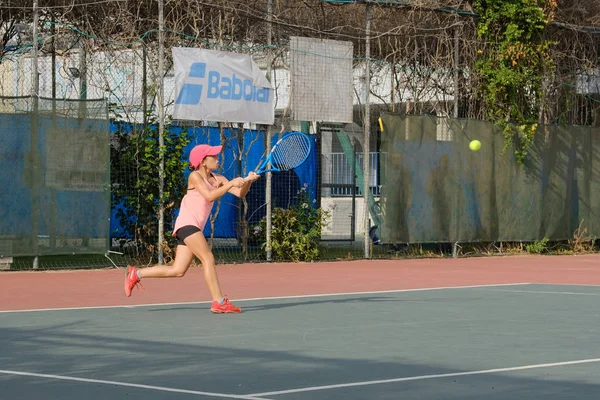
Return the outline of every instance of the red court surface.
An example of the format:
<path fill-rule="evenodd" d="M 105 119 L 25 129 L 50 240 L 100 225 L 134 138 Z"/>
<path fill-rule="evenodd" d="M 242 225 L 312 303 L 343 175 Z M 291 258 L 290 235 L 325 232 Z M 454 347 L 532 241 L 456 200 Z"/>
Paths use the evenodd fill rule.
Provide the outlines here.
<path fill-rule="evenodd" d="M 276 263 L 224 265 L 218 266 L 219 279 L 223 290 L 232 300 L 241 299 L 343 293 L 493 284 L 534 283 L 600 285 L 600 255 L 579 256 L 527 256 L 448 259 L 370 260 L 306 263 Z M 123 289 L 124 269 L 57 271 L 8 271 L 0 273 L 0 311 L 81 307 L 124 306 L 130 305 L 209 301 L 210 297 L 203 278 L 201 267 L 192 267 L 183 278 L 155 279 L 143 280 L 144 290 L 135 290 L 130 298 L 125 297 Z"/>

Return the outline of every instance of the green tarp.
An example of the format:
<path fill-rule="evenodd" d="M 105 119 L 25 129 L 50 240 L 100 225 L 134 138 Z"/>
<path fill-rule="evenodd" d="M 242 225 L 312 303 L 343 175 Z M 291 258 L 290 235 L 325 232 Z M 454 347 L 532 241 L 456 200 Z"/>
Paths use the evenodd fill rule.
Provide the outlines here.
<path fill-rule="evenodd" d="M 504 137 L 490 122 L 392 114 L 383 114 L 382 119 L 384 129 L 381 139 L 381 201 L 382 215 L 381 238 L 384 243 L 483 242 L 504 241 L 535 241 L 546 237 L 552 240 L 572 239 L 581 222 L 589 235 L 597 236 L 600 232 L 600 203 L 600 129 L 588 127 L 539 126 L 533 144 L 523 165 L 518 164 L 511 146 L 503 155 Z M 482 141 L 481 149 L 475 153 L 469 149 L 469 141 L 475 139 Z"/>

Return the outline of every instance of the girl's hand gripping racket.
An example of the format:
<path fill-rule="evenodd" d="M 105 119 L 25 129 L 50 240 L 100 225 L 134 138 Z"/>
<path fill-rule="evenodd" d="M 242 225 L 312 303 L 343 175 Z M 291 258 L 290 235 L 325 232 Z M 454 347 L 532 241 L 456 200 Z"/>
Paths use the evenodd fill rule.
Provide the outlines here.
<path fill-rule="evenodd" d="M 296 132 L 292 132 L 284 136 L 276 142 L 266 160 L 259 166 L 255 172 L 259 174 L 276 171 L 286 171 L 296 168 L 305 162 L 310 154 L 311 146 L 310 139 L 304 134 Z"/>

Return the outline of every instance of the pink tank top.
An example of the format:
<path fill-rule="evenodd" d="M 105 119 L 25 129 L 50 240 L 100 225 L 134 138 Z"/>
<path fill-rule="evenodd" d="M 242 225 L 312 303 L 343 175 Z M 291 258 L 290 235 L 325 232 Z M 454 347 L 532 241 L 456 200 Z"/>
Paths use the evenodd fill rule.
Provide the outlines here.
<path fill-rule="evenodd" d="M 198 227 L 202 232 L 208 219 L 214 202 L 213 201 L 209 201 L 195 189 L 188 190 L 181 203 L 180 209 L 173 231 L 173 236 L 175 236 L 177 231 L 184 226 L 190 225 Z M 211 190 L 215 189 L 204 177 L 204 180 Z M 216 179 L 216 175 L 212 174 Z"/>

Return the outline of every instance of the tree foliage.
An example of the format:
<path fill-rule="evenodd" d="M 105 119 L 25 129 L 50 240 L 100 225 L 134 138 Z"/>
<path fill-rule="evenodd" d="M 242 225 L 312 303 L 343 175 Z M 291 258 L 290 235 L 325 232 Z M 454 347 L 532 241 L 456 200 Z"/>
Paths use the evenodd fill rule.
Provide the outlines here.
<path fill-rule="evenodd" d="M 112 209 L 116 211 L 116 218 L 128 237 L 132 238 L 141 252 L 155 254 L 158 225 L 157 217 L 159 205 L 159 178 L 157 168 L 161 148 L 158 144 L 158 131 L 150 119 L 149 125 L 144 126 L 121 123 L 117 125 L 118 130 L 113 136 L 111 150 L 111 177 Z M 175 210 L 186 191 L 186 184 L 184 173 L 187 163 L 182 160 L 183 149 L 189 142 L 185 131 L 178 133 L 168 131 L 163 133 L 164 142 L 165 180 L 163 199 L 165 206 L 165 226 L 171 226 L 175 218 Z M 165 242 L 173 244 L 174 240 L 170 235 L 166 235 Z"/>
<path fill-rule="evenodd" d="M 537 129 L 544 94 L 543 82 L 548 72 L 554 70 L 549 52 L 550 46 L 555 43 L 545 37 L 546 27 L 553 17 L 556 7 L 556 0 L 476 0 L 476 8 L 481 11 L 481 17 L 478 27 L 478 35 L 481 40 L 482 48 L 478 50 L 479 57 L 475 64 L 477 72 L 482 76 L 482 95 L 487 107 L 489 119 L 499 125 L 505 136 L 505 150 L 512 145 L 518 161 L 523 162 Z"/>

